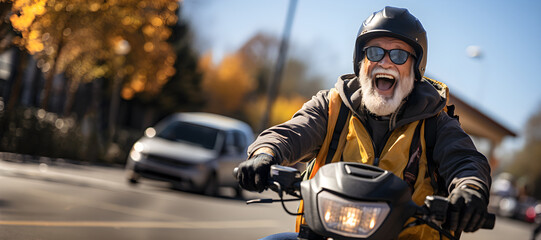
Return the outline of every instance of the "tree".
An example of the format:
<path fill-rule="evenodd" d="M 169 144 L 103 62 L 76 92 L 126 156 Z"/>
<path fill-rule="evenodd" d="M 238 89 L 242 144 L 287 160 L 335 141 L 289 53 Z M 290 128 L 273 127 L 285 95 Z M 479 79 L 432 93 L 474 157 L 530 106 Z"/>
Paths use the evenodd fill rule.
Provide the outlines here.
<path fill-rule="evenodd" d="M 284 122 L 290 119 L 303 105 L 307 100 L 304 96 L 297 95 L 289 96 L 279 95 L 276 100 L 271 111 L 270 118 L 270 125 L 276 125 Z M 245 106 L 245 114 L 247 119 L 252 125 L 256 125 L 261 121 L 262 115 L 261 110 L 265 109 L 266 105 L 266 100 L 264 96 L 261 96 L 253 101 L 248 102 Z"/>
<path fill-rule="evenodd" d="M 84 0 L 14 0 L 13 5 L 13 14 L 10 19 L 13 25 L 23 35 L 19 43 L 35 56 L 39 66 L 46 75 L 46 79 L 42 107 L 47 109 L 53 79 L 56 74 L 65 73 L 69 81 L 68 96 L 72 96 L 80 83 L 92 81 L 99 78 L 109 79 L 110 88 L 114 89 L 115 81 L 120 90 L 120 96 L 125 99 L 130 99 L 139 92 L 157 93 L 175 72 L 173 65 L 176 57 L 170 45 L 167 41 L 172 32 L 169 26 L 177 22 L 176 12 L 179 3 L 174 0 L 118 0 L 114 1 Z M 70 101 L 69 97 L 65 112 L 69 111 Z"/>
<path fill-rule="evenodd" d="M 259 126 L 265 108 L 266 96 L 272 69 L 275 63 L 279 47 L 279 39 L 263 33 L 258 33 L 249 39 L 234 53 L 226 55 L 219 64 L 213 65 L 212 54 L 208 53 L 200 59 L 199 66 L 204 75 L 202 87 L 208 98 L 207 109 L 211 111 L 239 117 L 249 122 L 254 128 Z M 321 80 L 318 76 L 309 77 L 307 64 L 304 59 L 293 56 L 286 63 L 282 84 L 280 91 L 272 110 L 270 118 L 271 124 L 277 124 L 290 119 L 297 110 L 314 94 L 321 88 Z"/>
<path fill-rule="evenodd" d="M 204 73 L 202 85 L 205 96 L 208 97 L 207 107 L 208 111 L 224 114 L 238 112 L 241 108 L 247 94 L 255 88 L 255 80 L 251 69 L 246 67 L 246 60 L 239 54 L 232 54 L 225 57 L 219 65 L 215 66 L 212 63 L 212 55 L 209 53 L 200 59 L 199 67 Z"/>
<path fill-rule="evenodd" d="M 286 69 L 284 73 L 284 80 L 281 85 L 280 90 L 282 95 L 289 96 L 299 95 L 308 99 L 315 94 L 322 88 L 323 82 L 322 78 L 317 75 L 310 75 L 310 71 L 308 63 L 304 62 L 304 60 L 300 58 L 295 57 L 290 59 L 287 63 Z"/>
<path fill-rule="evenodd" d="M 3 21 L 0 22 L 0 53 L 4 53 L 8 50 L 12 50 L 11 59 L 10 75 L 2 85 L 0 96 L 0 103 L 2 106 L 0 109 L 0 140 L 2 140 L 9 130 L 9 121 L 14 118 L 16 114 L 14 111 L 15 106 L 18 104 L 22 88 L 23 82 L 22 73 L 27 66 L 29 56 L 27 52 L 14 46 L 16 42 L 20 39 L 20 35 L 15 32 L 9 20 L 8 20 L 12 12 L 13 4 L 12 2 L 4 0 L 0 0 L 0 17 Z"/>
<path fill-rule="evenodd" d="M 51 110 L 51 97 L 54 93 L 53 85 L 62 92 L 67 92 L 65 101 L 57 101 L 58 105 L 53 105 L 65 116 L 73 112 L 74 97 L 81 83 L 92 83 L 91 107 L 85 111 L 81 125 L 90 126 L 90 131 L 82 131 L 93 135 L 97 132 L 97 137 L 84 134 L 84 138 L 91 141 L 91 145 L 97 147 L 92 151 L 101 154 L 102 149 L 98 146 L 101 141 L 101 122 L 103 118 L 103 95 L 109 100 L 109 142 L 113 142 L 121 98 L 128 100 L 139 94 L 156 95 L 171 76 L 175 74 L 175 52 L 169 42 L 172 31 L 170 26 L 177 23 L 177 11 L 180 3 L 175 0 L 115 0 L 111 1 L 95 0 L 15 0 L 7 2 L 12 4 L 10 22 L 21 36 L 13 40 L 36 58 L 37 65 L 45 75 L 44 87 L 41 93 L 41 108 Z"/>
<path fill-rule="evenodd" d="M 516 155 L 512 165 L 507 170 L 515 176 L 520 176 L 527 180 L 527 185 L 535 191 L 530 193 L 540 199 L 541 199 L 541 189 L 533 186 L 541 186 L 541 108 L 541 104 L 536 113 L 530 117 L 524 130 L 525 143 L 522 149 Z"/>
<path fill-rule="evenodd" d="M 151 94 L 143 92 L 135 94 L 132 104 L 147 106 L 147 110 L 144 114 L 143 127 L 147 127 L 165 116 L 175 112 L 184 111 L 199 111 L 204 104 L 205 100 L 201 87 L 202 75 L 198 68 L 198 55 L 193 49 L 193 44 L 192 33 L 189 25 L 182 20 L 172 27 L 173 32 L 169 40 L 177 56 L 174 66 L 176 70 L 174 74 L 170 79 L 162 88 L 159 94 Z"/>
<path fill-rule="evenodd" d="M 10 22 L 5 20 L 0 22 L 0 53 L 4 52 L 7 49 L 12 47 L 12 40 L 15 35 L 10 23 L 8 23 Z M 1 19 L 8 19 L 8 17 L 11 11 L 12 7 L 12 3 L 5 0 L 0 0 L 0 15 Z"/>

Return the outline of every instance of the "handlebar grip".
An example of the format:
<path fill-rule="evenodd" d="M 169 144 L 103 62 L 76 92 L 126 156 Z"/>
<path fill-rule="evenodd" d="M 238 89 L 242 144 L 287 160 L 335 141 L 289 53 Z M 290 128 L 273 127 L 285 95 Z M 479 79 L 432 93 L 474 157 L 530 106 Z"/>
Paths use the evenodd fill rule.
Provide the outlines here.
<path fill-rule="evenodd" d="M 271 190 L 274 186 L 275 185 L 273 180 L 271 179 L 269 179 L 266 187 L 264 188 L 268 189 L 266 188 L 271 188 Z M 237 167 L 236 166 L 233 170 L 232 175 L 233 173 L 234 178 L 238 180 L 238 176 L 239 168 Z"/>
<path fill-rule="evenodd" d="M 487 213 L 487 215 L 485 217 L 485 221 L 481 228 L 486 229 L 493 229 L 495 224 L 496 218 L 495 214 L 491 213 Z"/>

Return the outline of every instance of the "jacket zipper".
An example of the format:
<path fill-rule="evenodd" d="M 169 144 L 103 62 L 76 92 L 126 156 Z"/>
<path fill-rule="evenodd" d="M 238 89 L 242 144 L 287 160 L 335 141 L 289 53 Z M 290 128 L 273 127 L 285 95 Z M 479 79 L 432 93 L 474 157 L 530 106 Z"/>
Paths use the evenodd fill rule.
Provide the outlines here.
<path fill-rule="evenodd" d="M 375 156 L 373 164 L 375 166 L 379 166 L 379 162 L 380 160 L 381 154 L 386 145 L 391 133 L 393 128 L 396 123 L 396 118 L 400 109 L 401 108 L 402 108 L 406 101 L 403 100 L 396 110 L 391 116 L 389 120 L 389 130 L 384 137 L 385 141 L 385 143 L 382 149 L 377 149 L 375 143 L 369 133 L 370 140 L 372 144 L 373 150 L 375 154 Z M 357 111 L 352 111 L 356 117 L 360 119 L 362 124 L 365 129 L 368 129 L 366 125 L 367 119 L 366 120 L 366 115 L 362 115 L 363 117 L 356 112 Z"/>
<path fill-rule="evenodd" d="M 373 148 L 375 155 L 375 157 L 373 165 L 375 166 L 379 166 L 379 163 L 381 155 L 389 139 L 391 132 L 390 130 L 389 130 L 384 137 L 385 141 L 383 142 L 385 143 L 381 149 L 376 149 L 376 147 L 374 141 L 373 142 L 371 138 Z"/>
<path fill-rule="evenodd" d="M 372 142 L 372 145 L 375 153 L 374 166 L 379 166 L 379 162 L 380 160 L 381 154 L 386 145 L 392 131 L 396 125 L 396 120 L 398 113 L 406 102 L 404 99 L 397 108 L 398 109 L 394 112 L 393 112 L 389 120 L 389 129 L 384 137 L 385 140 L 382 149 L 376 149 L 376 147 L 374 142 L 371 138 Z"/>

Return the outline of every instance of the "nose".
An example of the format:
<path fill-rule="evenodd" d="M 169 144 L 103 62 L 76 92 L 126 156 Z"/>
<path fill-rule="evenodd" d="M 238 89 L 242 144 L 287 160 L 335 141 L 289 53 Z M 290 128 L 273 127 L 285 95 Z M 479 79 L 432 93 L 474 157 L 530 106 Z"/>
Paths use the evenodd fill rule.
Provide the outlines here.
<path fill-rule="evenodd" d="M 395 64 L 391 61 L 389 54 L 390 53 L 385 53 L 383 58 L 378 62 L 378 65 L 383 66 L 381 67 L 387 68 L 391 66 L 393 65 L 391 64 Z"/>

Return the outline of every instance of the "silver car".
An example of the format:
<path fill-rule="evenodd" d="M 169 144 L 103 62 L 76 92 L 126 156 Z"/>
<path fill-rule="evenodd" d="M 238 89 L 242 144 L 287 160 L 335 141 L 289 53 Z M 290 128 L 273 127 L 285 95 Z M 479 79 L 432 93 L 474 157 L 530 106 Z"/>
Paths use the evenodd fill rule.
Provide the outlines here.
<path fill-rule="evenodd" d="M 126 165 L 126 175 L 129 182 L 133 184 L 138 183 L 141 177 L 172 182 L 174 186 L 187 187 L 192 190 L 209 195 L 217 195 L 220 186 L 233 187 L 236 191 L 237 196 L 241 196 L 241 190 L 232 173 L 234 168 L 247 157 L 246 152 L 248 144 L 252 142 L 254 137 L 251 127 L 242 121 L 219 115 L 207 113 L 176 113 L 161 121 L 153 128 L 149 128 L 145 131 L 145 135 L 134 144 L 129 154 Z"/>

